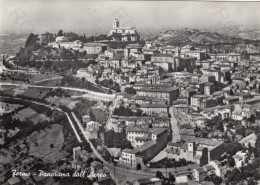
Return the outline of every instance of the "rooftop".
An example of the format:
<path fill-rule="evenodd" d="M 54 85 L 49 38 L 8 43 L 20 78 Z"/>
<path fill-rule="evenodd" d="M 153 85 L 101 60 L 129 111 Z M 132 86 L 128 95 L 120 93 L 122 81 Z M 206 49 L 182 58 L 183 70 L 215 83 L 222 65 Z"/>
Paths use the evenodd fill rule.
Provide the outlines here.
<path fill-rule="evenodd" d="M 210 146 L 216 146 L 221 144 L 224 142 L 215 140 L 204 138 L 196 138 L 196 140 L 195 140 L 197 144 L 209 145 Z"/>
<path fill-rule="evenodd" d="M 154 88 L 144 87 L 140 89 L 136 89 L 136 91 L 141 91 L 156 92 L 170 92 L 180 89 L 177 87 L 172 87 L 158 88 Z"/>
<path fill-rule="evenodd" d="M 136 127 L 130 126 L 126 128 L 126 132 L 147 132 L 148 134 L 149 128 L 140 127 Z"/>
<path fill-rule="evenodd" d="M 152 134 L 157 135 L 158 135 L 166 131 L 168 129 L 166 128 L 158 128 L 154 130 L 152 130 Z"/>
<path fill-rule="evenodd" d="M 109 46 L 107 45 L 102 43 L 88 42 L 89 43 L 84 43 L 84 46 L 91 47 L 105 46 Z"/>
<path fill-rule="evenodd" d="M 170 54 L 156 53 L 151 57 L 172 57 L 174 56 Z"/>
<path fill-rule="evenodd" d="M 168 106 L 164 104 L 144 104 L 140 105 L 140 108 L 167 108 Z"/>

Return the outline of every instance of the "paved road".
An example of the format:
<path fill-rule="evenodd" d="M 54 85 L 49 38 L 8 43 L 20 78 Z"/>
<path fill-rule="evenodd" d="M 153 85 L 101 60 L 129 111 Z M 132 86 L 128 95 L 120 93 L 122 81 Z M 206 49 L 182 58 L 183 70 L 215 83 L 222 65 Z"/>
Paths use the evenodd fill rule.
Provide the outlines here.
<path fill-rule="evenodd" d="M 6 82 L 1 82 L 0 85 L 11 86 L 20 86 L 24 87 L 41 88 L 45 88 L 56 89 L 58 88 L 66 90 L 70 90 L 75 91 L 82 92 L 92 95 L 94 99 L 98 99 L 103 100 L 104 97 L 110 99 L 111 99 L 111 102 L 115 97 L 115 95 L 111 94 L 107 94 L 99 92 L 97 92 L 85 89 L 69 87 L 53 86 L 43 86 L 39 85 L 23 84 L 17 84 Z"/>
<path fill-rule="evenodd" d="M 177 118 L 175 117 L 174 112 L 171 106 L 169 110 L 171 117 L 171 121 L 170 119 L 172 130 L 172 137 L 173 135 L 172 140 L 172 142 L 175 142 L 180 141 L 180 137 L 181 139 L 180 134 L 179 127 Z"/>

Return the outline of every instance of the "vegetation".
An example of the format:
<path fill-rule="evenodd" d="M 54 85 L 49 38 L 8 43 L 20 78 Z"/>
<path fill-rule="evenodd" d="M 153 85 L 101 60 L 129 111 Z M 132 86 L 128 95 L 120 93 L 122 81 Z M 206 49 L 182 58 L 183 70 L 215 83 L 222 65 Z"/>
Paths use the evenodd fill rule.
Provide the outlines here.
<path fill-rule="evenodd" d="M 125 90 L 126 93 L 131 94 L 136 94 L 136 90 L 132 87 L 126 87 Z"/>
<path fill-rule="evenodd" d="M 184 160 L 186 159 L 181 159 L 178 161 L 174 160 L 176 159 L 171 159 L 165 158 L 159 161 L 150 163 L 150 167 L 153 168 L 169 168 L 176 167 L 187 166 L 188 164 L 192 164 L 194 163 Z"/>
<path fill-rule="evenodd" d="M 115 147 L 117 148 L 121 148 L 122 150 L 126 148 L 132 149 L 133 147 L 131 146 L 131 142 L 126 139 L 126 133 L 127 132 L 123 131 L 119 133 L 117 133 L 112 130 L 111 130 L 107 132 L 104 132 L 104 142 L 107 147 L 111 148 Z"/>
<path fill-rule="evenodd" d="M 113 114 L 119 116 L 140 116 L 142 115 L 142 111 L 138 109 L 137 112 L 134 112 L 128 107 L 125 108 L 124 106 L 120 106 L 120 107 L 114 109 L 114 110 Z"/>
<path fill-rule="evenodd" d="M 113 80 L 109 79 L 110 80 L 106 79 L 105 80 L 99 81 L 98 82 L 100 85 L 105 87 L 111 89 L 115 90 L 116 92 L 120 92 L 120 87 L 118 83 L 113 82 Z"/>
<path fill-rule="evenodd" d="M 175 184 L 175 180 L 176 180 L 174 176 L 174 174 L 173 176 L 170 172 L 168 178 L 164 177 L 163 173 L 159 171 L 156 172 L 156 177 L 162 180 L 162 185 L 168 185 Z"/>
<path fill-rule="evenodd" d="M 100 92 L 104 93 L 105 91 L 102 89 L 96 86 L 90 82 L 88 81 L 82 81 L 81 79 L 70 76 L 64 76 L 61 82 L 61 86 L 64 86 L 73 87 L 87 89 L 93 91 Z"/>
<path fill-rule="evenodd" d="M 91 121 L 96 121 L 95 115 L 93 113 L 91 109 L 92 109 L 92 107 L 96 105 L 96 101 L 92 101 L 83 99 L 83 100 L 80 101 L 75 104 L 75 106 L 72 111 L 76 114 L 78 118 L 83 118 L 81 117 L 87 114 L 90 116 Z"/>
<path fill-rule="evenodd" d="M 222 181 L 222 179 L 214 174 L 213 175 L 207 176 L 205 179 L 205 181 L 211 181 L 215 184 L 213 185 L 220 185 Z"/>

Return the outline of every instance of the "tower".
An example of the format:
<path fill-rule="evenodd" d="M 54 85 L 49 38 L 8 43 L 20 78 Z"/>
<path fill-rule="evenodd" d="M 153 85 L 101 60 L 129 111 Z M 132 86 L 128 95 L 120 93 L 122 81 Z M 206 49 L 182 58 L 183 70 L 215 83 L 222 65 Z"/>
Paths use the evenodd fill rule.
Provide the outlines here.
<path fill-rule="evenodd" d="M 175 55 L 176 57 L 180 57 L 180 48 L 178 46 L 175 50 Z"/>
<path fill-rule="evenodd" d="M 119 27 L 119 22 L 116 18 L 113 23 L 113 29 L 115 29 Z"/>
<path fill-rule="evenodd" d="M 194 152 L 195 150 L 195 143 L 193 142 L 188 142 L 188 151 L 190 152 Z"/>

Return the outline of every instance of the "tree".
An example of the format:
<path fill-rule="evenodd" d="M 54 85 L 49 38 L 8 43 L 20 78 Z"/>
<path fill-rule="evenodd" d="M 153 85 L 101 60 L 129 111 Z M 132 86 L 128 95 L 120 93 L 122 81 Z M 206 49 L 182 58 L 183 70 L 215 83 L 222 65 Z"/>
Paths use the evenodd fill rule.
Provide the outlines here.
<path fill-rule="evenodd" d="M 156 173 L 156 177 L 160 179 L 163 179 L 164 177 L 162 172 L 158 171 Z"/>
<path fill-rule="evenodd" d="M 126 93 L 131 94 L 136 94 L 136 90 L 132 87 L 126 87 L 125 90 Z"/>
<path fill-rule="evenodd" d="M 228 159 L 228 164 L 231 166 L 229 167 L 234 167 L 235 165 L 235 161 L 233 157 L 229 156 Z"/>
<path fill-rule="evenodd" d="M 172 183 L 174 183 L 176 179 L 175 180 L 174 174 L 173 176 L 170 172 L 169 175 L 169 181 Z"/>
<path fill-rule="evenodd" d="M 59 36 L 63 36 L 64 35 L 62 30 L 59 30 L 57 35 Z"/>
<path fill-rule="evenodd" d="M 231 156 L 235 155 L 238 151 L 242 150 L 242 145 L 239 143 L 234 142 L 229 144 L 228 144 L 226 148 L 227 152 L 227 154 L 231 155 Z"/>
<path fill-rule="evenodd" d="M 89 112 L 89 116 L 91 121 L 96 121 L 96 118 L 91 109 Z"/>
<path fill-rule="evenodd" d="M 220 185 L 222 181 L 222 179 L 214 174 L 213 175 L 207 176 L 206 175 L 205 181 L 211 181 L 215 184 L 213 185 Z"/>

